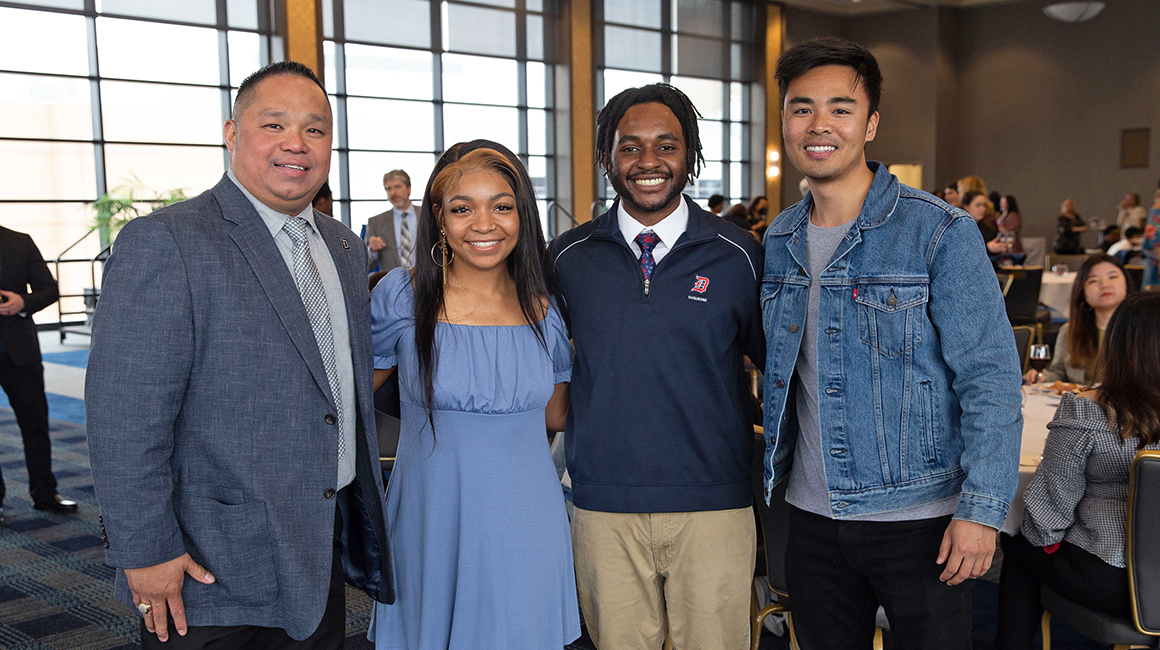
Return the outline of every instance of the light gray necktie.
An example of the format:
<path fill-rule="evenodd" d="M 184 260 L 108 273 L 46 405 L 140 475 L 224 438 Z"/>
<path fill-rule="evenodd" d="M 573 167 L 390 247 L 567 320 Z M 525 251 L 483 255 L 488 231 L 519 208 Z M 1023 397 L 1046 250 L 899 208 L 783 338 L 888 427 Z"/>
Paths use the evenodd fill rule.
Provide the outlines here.
<path fill-rule="evenodd" d="M 290 217 L 284 223 L 283 228 L 293 242 L 293 260 L 295 281 L 308 315 L 317 342 L 337 411 L 339 464 L 345 455 L 345 443 L 343 431 L 343 410 L 329 310 L 320 276 L 310 253 L 308 241 L 309 223 L 302 217 Z"/>
<path fill-rule="evenodd" d="M 400 246 L 398 251 L 401 264 L 404 268 L 409 268 L 413 265 L 411 259 L 413 245 L 412 243 L 408 217 L 406 213 L 402 213 L 401 220 L 402 218 L 401 227 Z"/>

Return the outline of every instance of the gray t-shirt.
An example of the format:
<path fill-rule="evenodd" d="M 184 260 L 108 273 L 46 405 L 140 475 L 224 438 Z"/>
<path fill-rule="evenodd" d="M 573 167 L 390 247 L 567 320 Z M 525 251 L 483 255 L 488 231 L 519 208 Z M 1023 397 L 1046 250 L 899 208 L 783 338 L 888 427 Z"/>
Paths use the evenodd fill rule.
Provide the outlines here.
<path fill-rule="evenodd" d="M 799 433 L 794 452 L 793 470 L 790 474 L 786 497 L 788 503 L 805 511 L 832 518 L 823 458 L 818 398 L 817 320 L 820 295 L 819 277 L 830 263 L 837 248 L 849 230 L 857 225 L 853 222 L 830 228 L 817 226 L 811 221 L 808 225 L 806 237 L 810 281 L 805 328 L 795 367 L 797 376 L 796 409 Z M 958 496 L 906 509 L 847 518 L 843 520 L 878 521 L 902 521 L 932 518 L 954 513 Z"/>

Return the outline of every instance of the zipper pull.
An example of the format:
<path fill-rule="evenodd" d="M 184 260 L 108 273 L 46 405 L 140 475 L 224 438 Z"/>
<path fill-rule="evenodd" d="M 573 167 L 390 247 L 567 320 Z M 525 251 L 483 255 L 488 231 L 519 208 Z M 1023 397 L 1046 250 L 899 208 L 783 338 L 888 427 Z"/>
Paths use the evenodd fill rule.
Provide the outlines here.
<path fill-rule="evenodd" d="M 644 283 L 644 293 L 646 297 L 649 295 L 650 287 L 650 280 L 645 278 Z"/>

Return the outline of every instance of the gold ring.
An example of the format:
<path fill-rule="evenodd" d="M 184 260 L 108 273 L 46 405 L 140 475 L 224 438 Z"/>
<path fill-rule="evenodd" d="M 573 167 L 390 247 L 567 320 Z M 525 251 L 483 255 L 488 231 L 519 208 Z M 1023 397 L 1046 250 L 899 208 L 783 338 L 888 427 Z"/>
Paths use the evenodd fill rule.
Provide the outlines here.
<path fill-rule="evenodd" d="M 141 603 L 137 605 L 138 611 L 144 616 L 149 614 L 153 608 L 151 604 Z"/>

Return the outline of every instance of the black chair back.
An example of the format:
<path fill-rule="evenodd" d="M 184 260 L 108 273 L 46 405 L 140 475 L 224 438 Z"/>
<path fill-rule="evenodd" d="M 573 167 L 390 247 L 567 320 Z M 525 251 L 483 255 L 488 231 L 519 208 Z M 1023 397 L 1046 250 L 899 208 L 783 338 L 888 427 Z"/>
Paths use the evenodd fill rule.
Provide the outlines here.
<path fill-rule="evenodd" d="M 1151 635 L 1160 635 L 1160 580 L 1156 580 L 1160 573 L 1160 450 L 1141 450 L 1134 458 L 1131 473 L 1128 501 L 1128 523 L 1126 555 L 1134 622 L 1141 632 Z"/>
<path fill-rule="evenodd" d="M 788 539 L 788 518 L 791 506 L 784 500 L 789 479 L 783 480 L 772 492 L 770 504 L 766 505 L 764 497 L 764 460 L 766 445 L 764 435 L 754 435 L 754 447 L 752 481 L 754 500 L 763 532 L 766 564 L 770 589 L 778 594 L 780 603 L 787 604 L 787 591 L 785 575 L 785 555 Z"/>
<path fill-rule="evenodd" d="M 398 449 L 401 423 L 399 419 L 375 409 L 375 417 L 381 468 L 386 471 L 392 470 Z"/>
<path fill-rule="evenodd" d="M 1028 326 L 1014 326 L 1013 330 L 1015 341 L 1019 355 L 1021 372 L 1025 373 L 1028 369 L 1030 348 L 1034 335 L 1035 329 Z"/>
<path fill-rule="evenodd" d="M 1130 264 L 1125 266 L 1125 271 L 1127 275 L 1132 281 L 1131 286 L 1138 290 L 1142 287 L 1145 268 L 1143 264 L 1135 265 Z"/>
<path fill-rule="evenodd" d="M 1005 296 L 1006 312 L 1011 323 L 1032 321 L 1036 319 L 1043 273 L 1043 267 L 1030 267 L 1018 268 L 1012 267 L 1004 270 L 1013 277 L 1011 284 Z"/>

